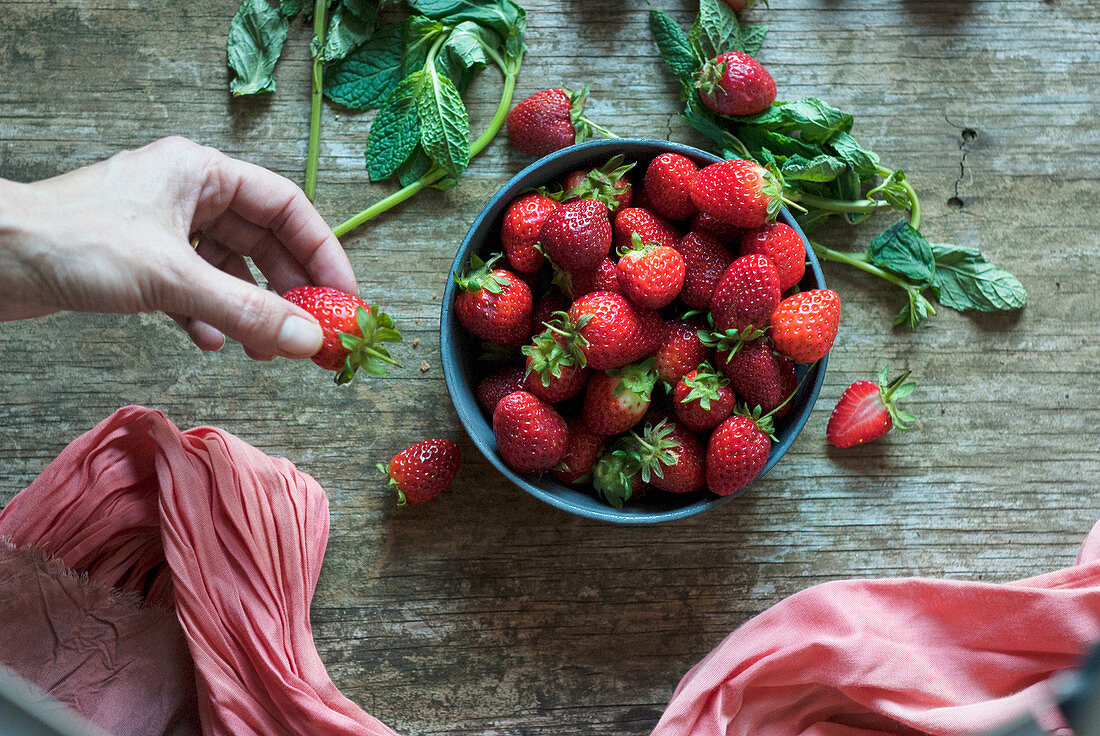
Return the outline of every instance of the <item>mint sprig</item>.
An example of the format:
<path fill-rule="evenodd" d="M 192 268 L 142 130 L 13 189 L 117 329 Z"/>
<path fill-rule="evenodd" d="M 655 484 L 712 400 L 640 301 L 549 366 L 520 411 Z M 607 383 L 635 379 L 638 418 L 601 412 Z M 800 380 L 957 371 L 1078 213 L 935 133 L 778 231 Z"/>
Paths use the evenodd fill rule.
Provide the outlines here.
<path fill-rule="evenodd" d="M 865 254 L 839 251 L 810 242 L 819 259 L 851 265 L 893 283 L 905 291 L 907 300 L 893 323 L 912 328 L 936 312 L 929 295 L 948 307 L 959 311 L 1000 311 L 1018 309 L 1026 304 L 1026 290 L 1012 274 L 988 262 L 977 249 L 945 244 L 931 246 L 920 232 L 921 212 L 919 199 L 904 171 L 883 166 L 878 155 L 858 142 L 851 134 L 855 116 L 816 98 L 777 102 L 756 116 L 736 117 L 717 114 L 702 105 L 696 85 L 707 62 L 721 53 L 735 50 L 755 55 L 768 29 L 741 24 L 736 14 L 721 0 L 700 0 L 698 16 L 687 33 L 662 10 L 650 10 L 650 28 L 660 53 L 681 83 L 682 117 L 712 141 L 713 150 L 726 158 L 750 158 L 778 173 L 785 199 L 796 205 L 798 221 L 807 233 L 833 218 L 855 225 L 881 212 L 902 211 L 907 217 L 873 238 Z"/>

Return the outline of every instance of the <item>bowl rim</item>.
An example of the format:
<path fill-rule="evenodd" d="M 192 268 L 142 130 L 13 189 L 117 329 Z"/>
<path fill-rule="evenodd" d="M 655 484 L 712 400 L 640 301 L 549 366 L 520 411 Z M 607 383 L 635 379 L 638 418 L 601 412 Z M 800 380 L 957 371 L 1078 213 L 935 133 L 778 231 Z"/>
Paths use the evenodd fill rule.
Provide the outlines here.
<path fill-rule="evenodd" d="M 496 451 L 495 441 L 491 444 L 471 429 L 473 422 L 485 423 L 492 437 L 492 424 L 486 421 L 470 387 L 462 384 L 459 375 L 462 370 L 449 336 L 453 326 L 453 307 L 457 287 L 454 276 L 466 263 L 475 236 L 490 217 L 494 220 L 503 213 L 505 194 L 518 186 L 531 175 L 564 158 L 572 159 L 582 152 L 596 159 L 601 152 L 630 153 L 629 149 L 647 148 L 680 154 L 697 161 L 719 162 L 723 159 L 710 152 L 685 144 L 660 139 L 638 138 L 614 138 L 590 141 L 565 148 L 538 159 L 522 169 L 496 190 L 472 222 L 455 255 L 448 273 L 441 306 L 440 327 L 440 356 L 446 385 L 451 402 L 467 435 L 484 457 L 511 482 L 528 493 L 556 508 L 587 518 L 622 524 L 647 525 L 685 518 L 726 503 L 739 496 L 767 474 L 787 451 L 802 431 L 817 401 L 826 370 L 828 354 L 807 370 L 799 366 L 799 381 L 808 372 L 817 373 L 800 388 L 806 402 L 805 409 L 787 424 L 781 441 L 773 443 L 765 466 L 754 480 L 734 493 L 724 496 L 710 495 L 687 505 L 663 511 L 621 510 L 607 505 L 595 506 L 579 505 L 569 498 L 542 485 L 552 485 L 572 491 L 577 491 L 555 481 L 536 483 L 532 478 L 508 468 Z M 808 238 L 784 206 L 779 218 L 792 227 L 807 246 L 807 264 L 821 288 L 827 288 L 819 261 L 808 243 Z M 457 394 L 468 394 L 469 401 L 458 401 Z"/>

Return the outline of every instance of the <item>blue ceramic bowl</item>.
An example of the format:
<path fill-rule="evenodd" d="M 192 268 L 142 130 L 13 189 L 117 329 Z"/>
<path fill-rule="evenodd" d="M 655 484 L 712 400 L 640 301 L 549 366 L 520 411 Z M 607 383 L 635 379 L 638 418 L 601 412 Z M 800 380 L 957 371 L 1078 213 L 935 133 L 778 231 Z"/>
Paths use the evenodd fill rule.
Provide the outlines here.
<path fill-rule="evenodd" d="M 692 159 L 702 166 L 721 159 L 694 147 L 660 140 L 638 139 L 612 139 L 587 142 L 550 154 L 520 171 L 489 200 L 472 224 L 455 257 L 445 289 L 441 318 L 441 355 L 446 384 L 459 417 L 474 444 L 495 467 L 515 485 L 551 505 L 588 518 L 627 524 L 655 523 L 687 517 L 724 504 L 739 494 L 721 497 L 707 492 L 679 495 L 654 492 L 617 510 L 586 491 L 559 483 L 549 474 L 538 476 L 517 473 L 505 465 L 499 456 L 491 422 L 476 401 L 474 389 L 487 368 L 478 359 L 480 343 L 463 330 L 454 316 L 456 289 L 454 275 L 464 267 L 472 253 L 484 256 L 500 249 L 499 232 L 506 206 L 524 190 L 557 181 L 575 169 L 599 165 L 615 154 L 623 153 L 628 161 L 638 161 L 636 171 L 644 171 L 650 160 L 663 152 L 674 152 Z M 776 424 L 776 440 L 761 476 L 769 471 L 791 446 L 807 420 L 818 395 L 826 367 L 827 357 L 814 365 L 793 401 L 792 411 Z M 823 288 L 825 284 L 818 260 L 808 247 L 808 267 L 800 289 Z M 780 218 L 805 238 L 797 223 L 784 208 Z M 801 381 L 806 371 L 800 366 L 798 376 Z"/>

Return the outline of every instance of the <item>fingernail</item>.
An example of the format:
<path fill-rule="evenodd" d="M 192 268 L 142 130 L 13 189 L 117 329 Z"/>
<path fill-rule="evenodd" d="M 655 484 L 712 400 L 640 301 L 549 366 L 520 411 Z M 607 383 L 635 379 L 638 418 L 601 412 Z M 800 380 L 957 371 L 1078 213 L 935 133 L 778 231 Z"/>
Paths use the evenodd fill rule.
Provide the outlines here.
<path fill-rule="evenodd" d="M 277 344 L 280 352 L 289 357 L 308 357 L 313 355 L 321 348 L 323 337 L 320 326 L 316 323 L 302 318 L 296 315 L 289 315 L 284 322 L 279 333 Z"/>

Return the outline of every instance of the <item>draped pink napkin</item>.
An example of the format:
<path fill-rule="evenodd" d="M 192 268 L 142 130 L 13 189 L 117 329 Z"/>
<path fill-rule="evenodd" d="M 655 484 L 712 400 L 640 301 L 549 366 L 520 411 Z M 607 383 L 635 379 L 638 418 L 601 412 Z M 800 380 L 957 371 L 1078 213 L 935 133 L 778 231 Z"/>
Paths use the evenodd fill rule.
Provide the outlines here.
<path fill-rule="evenodd" d="M 328 535 L 327 500 L 321 486 L 286 460 L 271 458 L 225 431 L 205 427 L 182 432 L 157 411 L 126 406 L 73 443 L 0 513 L 0 632 L 0 661 L 113 734 L 197 734 L 196 711 L 205 736 L 310 734 L 314 736 L 395 736 L 393 731 L 346 699 L 330 680 L 313 644 L 308 615 Z"/>
<path fill-rule="evenodd" d="M 1100 638 L 1100 523 L 1089 534 L 1073 567 L 1005 585 L 932 579 L 848 580 L 818 585 L 791 596 L 736 630 L 682 678 L 653 734 L 657 736 L 869 736 L 883 734 L 978 734 L 1028 711 L 1048 730 L 1064 726 L 1048 706 L 1047 679 L 1061 670 L 1078 666 L 1085 651 Z"/>

